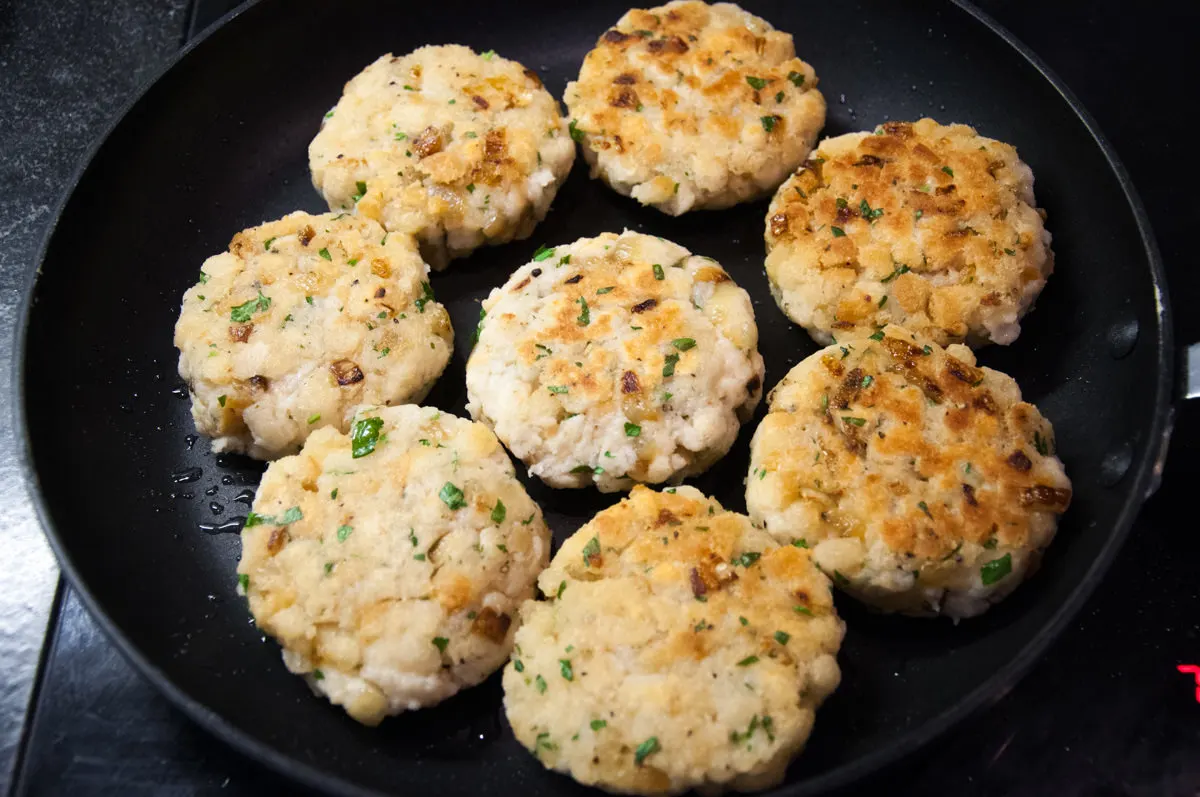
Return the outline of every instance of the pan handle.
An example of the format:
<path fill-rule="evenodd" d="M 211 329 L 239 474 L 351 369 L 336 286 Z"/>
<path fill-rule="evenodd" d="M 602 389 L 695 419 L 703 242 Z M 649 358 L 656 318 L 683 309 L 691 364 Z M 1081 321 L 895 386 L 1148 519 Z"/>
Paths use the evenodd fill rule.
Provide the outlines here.
<path fill-rule="evenodd" d="M 1186 378 L 1184 399 L 1190 399 L 1200 398 L 1200 343 L 1196 343 L 1189 346 L 1186 352 Z"/>

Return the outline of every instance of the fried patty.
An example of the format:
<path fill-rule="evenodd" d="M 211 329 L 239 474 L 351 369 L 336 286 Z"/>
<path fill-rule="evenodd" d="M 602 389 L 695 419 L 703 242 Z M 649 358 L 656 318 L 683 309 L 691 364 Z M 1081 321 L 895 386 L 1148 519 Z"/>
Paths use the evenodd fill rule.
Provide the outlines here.
<path fill-rule="evenodd" d="M 431 705 L 483 680 L 508 658 L 517 624 L 516 609 L 532 595 L 535 579 L 548 560 L 549 534 L 540 511 L 515 478 L 511 464 L 495 437 L 484 426 L 428 408 L 412 406 L 361 409 L 349 436 L 326 426 L 311 436 L 300 454 L 274 462 L 267 468 L 243 532 L 239 579 L 258 627 L 279 641 L 287 667 L 361 723 L 374 725 L 387 715 Z"/>
<path fill-rule="evenodd" d="M 478 54 L 460 45 L 425 46 L 405 56 L 384 55 L 347 83 L 343 97 L 326 116 L 309 149 L 313 183 L 332 209 L 351 210 L 381 222 L 389 231 L 411 233 L 419 239 L 423 256 L 436 269 L 446 268 L 450 259 L 462 257 L 484 244 L 496 244 L 527 237 L 546 214 L 576 155 L 557 103 L 533 71 L 491 52 Z"/>
<path fill-rule="evenodd" d="M 236 234 L 227 251 L 209 258 L 202 266 L 198 282 L 185 293 L 173 341 L 180 352 L 179 373 L 189 387 L 196 430 L 211 438 L 214 452 L 242 452 L 262 460 L 297 452 L 309 434 L 327 425 L 345 432 L 354 407 L 360 403 L 397 404 L 421 401 L 443 371 L 452 353 L 453 335 L 447 311 L 435 301 L 426 277 L 428 270 L 410 236 L 390 235 L 372 220 L 343 214 L 312 215 L 300 211 Z"/>
<path fill-rule="evenodd" d="M 565 95 L 574 134 L 593 172 L 618 192 L 674 216 L 693 209 L 726 207 L 767 195 L 807 156 L 825 120 L 825 106 L 813 68 L 796 57 L 792 37 L 735 5 L 685 0 L 646 10 L 632 9 L 600 37 L 595 48 L 585 57 L 578 80 L 568 85 Z"/>
<path fill-rule="evenodd" d="M 845 629 L 832 604 L 828 580 L 814 567 L 808 550 L 776 543 L 742 515 L 728 511 L 690 486 L 655 492 L 639 485 L 620 503 L 601 512 L 565 542 L 538 583 L 547 600 L 524 603 L 512 661 L 504 670 L 505 712 L 516 736 L 546 767 L 567 773 L 581 783 L 624 794 L 675 794 L 695 788 L 707 794 L 769 787 L 781 781 L 789 761 L 803 749 L 817 709 L 841 679 L 836 656 Z"/>
<path fill-rule="evenodd" d="M 610 233 L 542 251 L 484 300 L 477 344 L 467 363 L 468 409 L 472 416 L 492 427 L 507 447 L 547 484 L 559 488 L 595 485 L 602 491 L 626 490 L 635 482 L 674 482 L 704 470 L 726 453 L 762 396 L 763 362 L 757 350 L 757 330 L 749 297 L 716 262 L 661 238 L 627 231 L 619 235 Z"/>
<path fill-rule="evenodd" d="M 913 123 L 887 122 L 872 133 L 853 133 L 825 140 L 776 194 L 766 217 L 767 271 L 776 300 L 787 315 L 823 345 L 895 322 L 942 345 L 958 342 L 1009 344 L 1019 336 L 1019 319 L 1031 308 L 1053 267 L 1050 239 L 1033 194 L 1033 174 L 1012 146 L 980 135 L 966 125 L 943 126 L 929 118 Z"/>
<path fill-rule="evenodd" d="M 930 339 L 890 325 L 872 336 L 842 341 L 805 359 L 771 392 L 769 412 L 753 437 L 746 499 L 751 518 L 781 541 L 810 546 L 816 563 L 844 590 L 879 609 L 915 615 L 945 614 L 956 619 L 976 615 L 1011 592 L 1029 574 L 1054 536 L 1059 518 L 1071 501 L 1071 485 L 1057 456 L 1052 425 L 1022 397 L 1015 380 L 992 369 L 976 367 L 970 350 L 959 344 L 944 350 Z"/>

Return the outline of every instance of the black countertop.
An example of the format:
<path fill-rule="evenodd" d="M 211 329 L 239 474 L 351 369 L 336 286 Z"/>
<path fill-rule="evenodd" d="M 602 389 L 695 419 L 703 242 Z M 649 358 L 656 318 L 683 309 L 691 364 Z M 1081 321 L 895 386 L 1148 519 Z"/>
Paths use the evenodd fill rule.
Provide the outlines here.
<path fill-rule="evenodd" d="M 863 793 L 1099 797 L 1200 794 L 1200 708 L 1194 683 L 1176 665 L 1200 663 L 1200 537 L 1190 504 L 1190 486 L 1200 474 L 1200 408 L 1183 406 L 1161 490 L 1150 500 L 1112 571 L 1076 621 L 1025 679 L 996 705 L 926 751 L 868 784 Z M 11 770 L 16 794 L 163 795 L 298 793 L 298 788 L 244 759 L 192 724 L 138 675 L 102 636 L 68 587 L 52 595 L 56 577 L 14 469 L 8 369 L 0 369 L 0 525 L 7 562 L 0 583 L 0 786 Z M 63 185 L 105 123 L 192 32 L 220 14 L 224 0 L 118 0 L 100 5 L 74 0 L 24 9 L 0 0 L 0 145 L 5 153 L 0 217 L 0 359 L 10 361 L 15 308 Z M 1200 276 L 1186 242 L 1200 215 L 1200 196 L 1188 186 L 1195 167 L 1188 142 L 1194 124 L 1191 56 L 1200 27 L 1200 5 L 1159 0 L 1137 4 L 1075 0 L 986 0 L 980 4 L 1041 56 L 1081 98 L 1120 154 L 1146 204 L 1166 263 L 1180 347 L 1200 339 L 1200 315 L 1189 310 L 1200 297 Z M 32 678 L 48 609 L 51 627 L 38 678 Z"/>

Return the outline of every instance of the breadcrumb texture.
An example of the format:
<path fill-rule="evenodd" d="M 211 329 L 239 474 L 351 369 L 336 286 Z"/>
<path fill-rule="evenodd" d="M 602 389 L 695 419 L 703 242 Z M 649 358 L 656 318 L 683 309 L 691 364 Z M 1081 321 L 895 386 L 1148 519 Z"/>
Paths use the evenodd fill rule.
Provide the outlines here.
<path fill-rule="evenodd" d="M 422 400 L 444 369 L 452 353 L 453 333 L 447 311 L 435 301 L 426 276 L 428 270 L 410 236 L 387 235 L 374 221 L 345 214 L 312 215 L 298 212 L 236 234 L 226 252 L 210 257 L 202 266 L 199 282 L 185 292 L 173 342 L 180 352 L 179 372 L 189 388 L 196 430 L 210 438 L 215 452 L 239 452 L 264 460 L 297 452 L 310 433 L 327 425 L 345 432 L 356 404 L 400 404 Z"/>
<path fill-rule="evenodd" d="M 495 430 L 507 447 L 547 484 L 561 488 L 594 485 L 606 492 L 628 489 L 635 482 L 674 482 L 707 469 L 728 450 L 761 398 L 764 365 L 757 348 L 757 330 L 749 297 L 716 262 L 661 238 L 627 231 L 619 235 L 609 233 L 540 252 L 484 301 L 477 344 L 466 365 L 469 413 Z"/>
<path fill-rule="evenodd" d="M 547 767 L 566 773 L 584 784 L 629 794 L 676 794 L 695 788 L 706 794 L 764 788 L 780 783 L 790 760 L 800 752 L 812 728 L 816 709 L 840 682 L 836 656 L 845 630 L 832 604 L 829 584 L 803 548 L 776 545 L 769 535 L 689 486 L 657 492 L 638 485 L 626 499 L 599 514 L 564 543 L 538 582 L 546 600 L 525 602 L 513 657 L 504 672 L 505 710 L 516 737 Z"/>
<path fill-rule="evenodd" d="M 646 10 L 632 9 L 602 36 L 585 58 L 578 80 L 567 85 L 565 99 L 593 177 L 598 176 L 618 192 L 674 216 L 700 208 L 720 209 L 763 196 L 774 189 L 808 155 L 825 120 L 826 106 L 813 68 L 796 57 L 792 37 L 731 3 L 709 4 L 688 0 Z"/>
<path fill-rule="evenodd" d="M 766 270 L 777 302 L 786 314 L 822 344 L 870 332 L 889 323 L 897 323 L 944 346 L 955 342 L 1009 344 L 1019 336 L 1021 318 L 1031 307 L 1053 269 L 1051 237 L 1044 226 L 1044 212 L 1036 207 L 1033 173 L 1010 145 L 982 136 L 966 125 L 941 125 L 930 118 L 911 123 L 887 122 L 872 133 L 854 133 L 824 140 L 803 166 L 779 188 L 769 208 L 766 226 Z"/>
<path fill-rule="evenodd" d="M 956 619 L 977 615 L 1010 593 L 1033 571 L 1071 500 L 1071 484 L 1055 451 L 1053 427 L 1034 406 L 1023 401 L 1016 381 L 1003 373 L 976 366 L 972 352 L 961 344 L 944 350 L 931 340 L 891 325 L 874 337 L 858 338 L 825 348 L 797 365 L 772 391 L 769 411 L 752 440 L 746 500 L 751 518 L 782 542 L 801 541 L 812 548 L 814 561 L 846 591 L 878 609 L 925 616 L 943 614 Z"/>
<path fill-rule="evenodd" d="M 333 209 L 352 209 L 383 224 L 388 230 L 416 235 L 426 261 L 439 270 L 482 245 L 497 244 L 527 237 L 544 217 L 575 159 L 575 149 L 556 100 L 546 91 L 535 71 L 492 53 L 477 54 L 462 45 L 425 46 L 405 56 L 384 55 L 347 83 L 342 97 L 326 118 L 308 150 L 314 185 Z"/>
<path fill-rule="evenodd" d="M 242 534 L 243 554 L 237 571 L 257 626 L 280 642 L 287 667 L 361 723 L 374 725 L 387 715 L 431 705 L 481 681 L 502 665 L 510 653 L 520 603 L 532 596 L 536 576 L 547 564 L 550 536 L 541 513 L 514 476 L 511 465 L 495 437 L 481 425 L 426 407 L 362 408 L 357 420 L 375 431 L 374 450 L 355 458 L 351 438 L 327 426 L 311 436 L 301 453 L 269 465 Z"/>

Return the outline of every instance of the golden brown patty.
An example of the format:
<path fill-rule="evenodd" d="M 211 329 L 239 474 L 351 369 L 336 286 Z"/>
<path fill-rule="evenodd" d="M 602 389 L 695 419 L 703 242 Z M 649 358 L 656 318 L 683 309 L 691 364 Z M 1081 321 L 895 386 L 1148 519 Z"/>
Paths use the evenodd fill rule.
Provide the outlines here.
<path fill-rule="evenodd" d="M 540 511 L 514 476 L 511 463 L 496 439 L 484 426 L 429 408 L 407 405 L 388 408 L 362 407 L 348 436 L 326 427 L 311 435 L 300 454 L 273 462 L 266 471 L 243 532 L 239 582 L 258 626 L 281 643 L 285 665 L 359 721 L 373 726 L 385 716 L 432 705 L 482 680 L 504 663 L 511 649 L 519 605 L 533 594 L 534 581 L 547 562 L 550 536 Z"/>
<path fill-rule="evenodd" d="M 310 433 L 327 425 L 345 432 L 356 404 L 399 404 L 421 401 L 445 367 L 452 352 L 453 334 L 447 312 L 435 299 L 427 279 L 428 270 L 410 236 L 390 235 L 372 220 L 343 213 L 314 215 L 298 212 L 238 233 L 227 250 L 204 261 L 197 283 L 185 293 L 175 332 L 175 346 L 180 350 L 179 373 L 189 386 L 196 429 L 212 439 L 213 451 L 238 451 L 263 460 L 296 452 Z"/>
<path fill-rule="evenodd" d="M 548 600 L 524 603 L 513 659 L 504 672 L 505 709 L 516 736 L 545 766 L 568 773 L 580 782 L 616 792 L 642 794 L 679 793 L 695 787 L 706 793 L 762 788 L 776 784 L 809 735 L 817 707 L 836 687 L 840 678 L 835 656 L 845 630 L 832 605 L 829 582 L 813 565 L 807 550 L 777 544 L 743 515 L 729 512 L 690 486 L 658 492 L 637 485 L 626 500 L 602 512 L 566 541 L 538 582 Z"/>
<path fill-rule="evenodd" d="M 426 46 L 404 56 L 382 56 L 347 83 L 342 99 L 326 116 L 308 151 L 313 182 L 332 208 L 351 210 L 379 221 L 388 230 L 416 235 L 425 259 L 437 270 L 484 244 L 497 244 L 528 236 L 544 216 L 574 160 L 576 152 L 557 104 L 534 72 L 493 52 L 478 54 L 460 45 Z"/>
<path fill-rule="evenodd" d="M 1059 516 L 1069 505 L 1072 487 L 1055 452 L 1052 426 L 1033 405 L 1023 402 L 1016 381 L 998 371 L 975 367 L 970 350 L 956 344 L 948 353 L 928 339 L 892 325 L 870 337 L 847 340 L 818 352 L 796 366 L 772 392 L 770 410 L 753 438 L 746 501 L 751 517 L 782 541 L 800 540 L 813 548 L 816 563 L 854 596 L 886 610 L 963 617 L 978 614 L 1010 592 L 1024 579 L 1054 536 Z"/>
<path fill-rule="evenodd" d="M 727 452 L 761 398 L 763 370 L 751 300 L 716 262 L 656 236 L 627 231 L 619 235 L 608 233 L 542 251 L 485 299 L 477 344 L 467 364 L 468 411 L 490 426 L 531 471 L 553 487 L 581 487 L 593 483 L 604 492 L 630 488 L 634 481 L 661 483 L 704 471 Z"/>
<path fill-rule="evenodd" d="M 1012 146 L 981 136 L 965 125 L 942 126 L 928 118 L 914 123 L 888 122 L 873 133 L 848 134 L 823 141 L 806 163 L 779 189 L 767 214 L 767 271 L 776 300 L 787 315 L 822 343 L 870 332 L 888 323 L 898 323 L 939 343 L 1011 343 L 1020 334 L 1019 320 L 1037 297 L 1053 267 L 1050 239 L 1033 194 L 1033 175 Z"/>
<path fill-rule="evenodd" d="M 599 176 L 619 192 L 675 216 L 695 208 L 722 208 L 767 194 L 808 154 L 825 119 L 825 104 L 813 68 L 796 57 L 792 37 L 730 3 L 709 4 L 688 0 L 646 10 L 632 9 L 604 34 L 584 60 L 578 80 L 567 86 L 565 97 L 572 118 L 572 134 L 581 142 L 594 176 Z"/>

